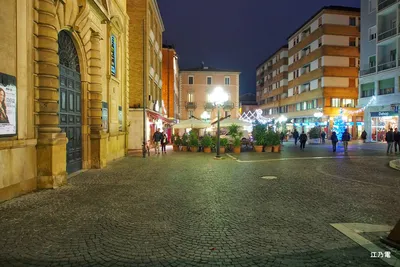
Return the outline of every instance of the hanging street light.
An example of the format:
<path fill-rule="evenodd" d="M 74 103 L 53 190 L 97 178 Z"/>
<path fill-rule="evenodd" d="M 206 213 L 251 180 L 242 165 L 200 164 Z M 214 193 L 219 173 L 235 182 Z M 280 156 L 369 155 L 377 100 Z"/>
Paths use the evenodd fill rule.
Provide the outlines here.
<path fill-rule="evenodd" d="M 220 153 L 220 108 L 225 102 L 229 100 L 229 98 L 228 94 L 224 91 L 222 87 L 216 87 L 210 96 L 210 99 L 212 103 L 216 106 L 217 110 L 217 153 L 216 157 L 217 159 L 221 158 Z"/>

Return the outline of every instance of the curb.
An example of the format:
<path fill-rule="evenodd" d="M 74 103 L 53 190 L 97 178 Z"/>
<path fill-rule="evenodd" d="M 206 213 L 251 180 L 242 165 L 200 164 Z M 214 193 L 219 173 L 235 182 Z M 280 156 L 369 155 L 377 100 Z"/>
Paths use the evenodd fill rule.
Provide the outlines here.
<path fill-rule="evenodd" d="M 400 170 L 400 159 L 396 159 L 398 160 L 393 160 L 389 162 L 389 166 L 394 169 Z"/>

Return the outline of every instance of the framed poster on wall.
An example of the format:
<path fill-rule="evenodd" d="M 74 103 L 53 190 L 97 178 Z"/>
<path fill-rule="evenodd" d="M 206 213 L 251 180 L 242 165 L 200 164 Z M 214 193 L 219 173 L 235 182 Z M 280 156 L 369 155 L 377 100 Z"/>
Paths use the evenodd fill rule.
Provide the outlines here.
<path fill-rule="evenodd" d="M 13 136 L 17 135 L 17 96 L 16 77 L 8 75 L 9 74 L 0 73 L 0 137 L 4 136 Z"/>
<path fill-rule="evenodd" d="M 119 127 L 119 131 L 122 131 L 122 125 L 123 119 L 122 106 L 118 106 L 118 115 Z"/>
<path fill-rule="evenodd" d="M 103 130 L 108 131 L 108 103 L 106 102 L 102 102 L 102 126 Z"/>

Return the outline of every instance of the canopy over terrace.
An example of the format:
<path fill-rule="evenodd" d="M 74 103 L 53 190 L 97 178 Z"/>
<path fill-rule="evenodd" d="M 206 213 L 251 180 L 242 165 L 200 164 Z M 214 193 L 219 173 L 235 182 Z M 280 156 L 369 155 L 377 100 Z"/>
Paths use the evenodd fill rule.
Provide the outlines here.
<path fill-rule="evenodd" d="M 227 119 L 220 120 L 220 127 L 228 127 L 233 124 L 237 125 L 241 127 L 251 127 L 252 125 L 252 123 L 248 122 L 238 119 L 230 118 L 225 118 Z M 217 121 L 212 123 L 213 125 L 217 124 Z"/>
<path fill-rule="evenodd" d="M 189 128 L 196 129 L 202 129 L 211 127 L 211 125 L 210 123 L 195 119 L 196 118 L 190 118 L 192 119 L 184 120 L 183 120 L 173 126 L 174 129 L 185 129 Z"/>

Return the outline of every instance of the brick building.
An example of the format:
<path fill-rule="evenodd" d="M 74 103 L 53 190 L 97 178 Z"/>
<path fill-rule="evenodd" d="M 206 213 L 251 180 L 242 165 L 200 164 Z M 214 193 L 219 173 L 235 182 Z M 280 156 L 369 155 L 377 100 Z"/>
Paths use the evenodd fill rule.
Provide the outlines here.
<path fill-rule="evenodd" d="M 176 52 L 175 47 L 171 45 L 163 45 L 162 51 L 163 55 L 162 74 L 163 79 L 162 90 L 162 101 L 164 105 L 166 112 L 168 118 L 174 120 L 179 119 L 180 108 L 179 103 L 179 71 L 178 56 Z"/>

